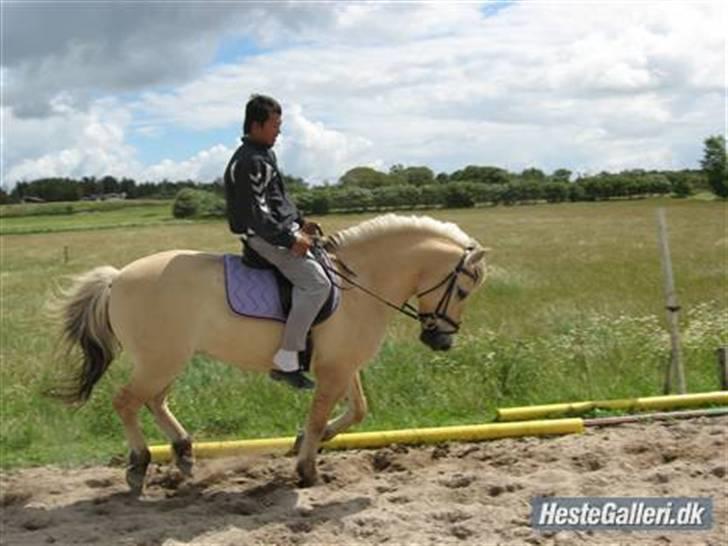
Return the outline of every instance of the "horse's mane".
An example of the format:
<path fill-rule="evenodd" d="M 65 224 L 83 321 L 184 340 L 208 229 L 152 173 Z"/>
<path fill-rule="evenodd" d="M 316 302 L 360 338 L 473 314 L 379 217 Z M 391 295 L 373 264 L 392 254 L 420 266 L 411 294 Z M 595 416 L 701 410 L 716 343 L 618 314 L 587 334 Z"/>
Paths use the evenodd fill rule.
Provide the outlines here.
<path fill-rule="evenodd" d="M 468 247 L 480 247 L 478 243 L 465 233 L 454 223 L 440 221 L 426 216 L 402 216 L 390 213 L 366 221 L 362 223 L 335 233 L 328 238 L 328 245 L 332 250 L 341 247 L 345 247 L 355 243 L 364 242 L 383 234 L 400 233 L 409 231 L 428 232 L 434 235 L 453 241 L 464 249 Z"/>

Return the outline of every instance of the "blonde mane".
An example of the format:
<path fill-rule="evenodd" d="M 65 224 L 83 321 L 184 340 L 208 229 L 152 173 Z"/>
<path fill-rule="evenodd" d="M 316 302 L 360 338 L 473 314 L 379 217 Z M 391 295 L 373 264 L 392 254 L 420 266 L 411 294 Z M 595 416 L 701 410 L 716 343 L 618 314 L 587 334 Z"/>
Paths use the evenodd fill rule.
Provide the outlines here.
<path fill-rule="evenodd" d="M 433 235 L 453 241 L 464 249 L 470 247 L 480 247 L 480 244 L 465 233 L 454 223 L 440 221 L 426 216 L 402 216 L 391 213 L 377 217 L 336 233 L 329 237 L 329 242 L 332 248 L 345 247 L 352 244 L 366 241 L 384 234 L 397 233 L 412 231 L 424 231 L 429 232 Z"/>

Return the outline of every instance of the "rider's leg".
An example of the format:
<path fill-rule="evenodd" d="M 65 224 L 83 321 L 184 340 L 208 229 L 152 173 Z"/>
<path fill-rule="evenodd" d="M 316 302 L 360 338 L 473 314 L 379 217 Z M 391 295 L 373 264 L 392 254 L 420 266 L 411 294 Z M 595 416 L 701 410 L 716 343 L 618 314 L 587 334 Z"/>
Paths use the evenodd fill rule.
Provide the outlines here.
<path fill-rule="evenodd" d="M 276 365 L 282 372 L 294 372 L 298 370 L 298 352 L 306 349 L 306 337 L 316 316 L 327 299 L 331 288 L 331 283 L 322 267 L 311 256 L 299 257 L 291 253 L 289 249 L 272 245 L 258 237 L 250 237 L 247 242 L 253 249 L 278 268 L 285 277 L 293 284 L 292 307 L 284 329 L 281 347 L 274 359 Z"/>

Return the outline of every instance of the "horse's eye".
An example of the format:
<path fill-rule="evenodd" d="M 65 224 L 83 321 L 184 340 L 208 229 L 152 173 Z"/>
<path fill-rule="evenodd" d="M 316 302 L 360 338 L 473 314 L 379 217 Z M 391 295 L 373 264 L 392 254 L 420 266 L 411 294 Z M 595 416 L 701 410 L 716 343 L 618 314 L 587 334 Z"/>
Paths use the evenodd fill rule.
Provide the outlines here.
<path fill-rule="evenodd" d="M 459 287 L 457 289 L 457 296 L 460 300 L 464 300 L 469 294 L 468 292 L 463 289 Z"/>

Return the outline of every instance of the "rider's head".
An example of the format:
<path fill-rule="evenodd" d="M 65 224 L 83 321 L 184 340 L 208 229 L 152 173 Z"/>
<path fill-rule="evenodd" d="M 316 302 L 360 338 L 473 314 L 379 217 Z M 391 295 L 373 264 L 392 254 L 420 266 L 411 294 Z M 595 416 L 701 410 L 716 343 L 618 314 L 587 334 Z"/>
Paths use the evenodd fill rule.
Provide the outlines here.
<path fill-rule="evenodd" d="M 255 94 L 251 96 L 246 106 L 244 126 L 243 125 L 244 134 L 253 141 L 266 146 L 273 146 L 280 132 L 282 108 L 276 100 L 268 96 Z"/>

